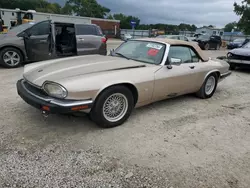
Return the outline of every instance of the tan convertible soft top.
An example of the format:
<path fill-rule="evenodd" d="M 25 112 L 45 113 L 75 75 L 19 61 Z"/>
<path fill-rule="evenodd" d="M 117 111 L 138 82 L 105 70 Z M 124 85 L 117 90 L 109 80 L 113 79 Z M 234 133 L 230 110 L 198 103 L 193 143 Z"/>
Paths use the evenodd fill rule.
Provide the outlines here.
<path fill-rule="evenodd" d="M 142 39 L 137 39 L 135 40 L 140 40 L 156 42 L 160 42 L 167 43 L 171 45 L 182 45 L 189 46 L 195 49 L 203 61 L 208 61 L 209 59 L 203 52 L 199 46 L 194 42 L 190 42 L 179 40 L 170 39 L 166 38 L 140 38 Z"/>

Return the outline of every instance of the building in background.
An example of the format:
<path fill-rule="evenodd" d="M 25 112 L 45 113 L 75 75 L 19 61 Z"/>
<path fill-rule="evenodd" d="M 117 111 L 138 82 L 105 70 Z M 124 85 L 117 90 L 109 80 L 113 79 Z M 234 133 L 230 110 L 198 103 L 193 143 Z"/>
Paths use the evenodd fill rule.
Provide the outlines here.
<path fill-rule="evenodd" d="M 179 35 L 183 35 L 189 37 L 193 37 L 195 33 L 196 32 L 192 31 L 185 30 L 183 31 L 179 31 Z"/>
<path fill-rule="evenodd" d="M 55 22 L 63 22 L 85 24 L 95 24 L 101 27 L 101 28 L 105 34 L 109 37 L 115 37 L 120 28 L 120 21 L 118 20 L 114 20 L 95 18 L 88 17 L 74 16 L 58 14 L 54 14 L 37 12 L 33 10 L 24 11 L 19 9 L 4 9 L 0 8 L 0 11 L 1 17 L 8 28 L 31 21 L 39 22 L 40 21 L 47 20 L 51 20 Z"/>
<path fill-rule="evenodd" d="M 196 31 L 196 33 L 201 34 L 213 35 L 217 35 L 222 36 L 224 32 L 224 29 L 222 29 L 211 27 L 200 27 L 202 28 L 197 28 Z"/>
<path fill-rule="evenodd" d="M 106 37 L 110 38 L 117 37 L 118 34 L 120 29 L 120 21 L 116 20 L 99 19 L 97 18 L 91 18 L 91 23 L 100 26 L 103 32 L 106 36 Z"/>

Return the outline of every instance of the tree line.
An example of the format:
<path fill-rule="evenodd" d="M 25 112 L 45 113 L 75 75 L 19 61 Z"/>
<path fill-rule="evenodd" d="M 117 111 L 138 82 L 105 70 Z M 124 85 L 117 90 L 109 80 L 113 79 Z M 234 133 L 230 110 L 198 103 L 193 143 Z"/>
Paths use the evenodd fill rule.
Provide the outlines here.
<path fill-rule="evenodd" d="M 176 33 L 180 30 L 185 30 L 196 31 L 196 25 L 182 24 L 178 25 L 164 24 L 140 24 L 140 19 L 137 17 L 120 13 L 121 14 L 111 14 L 110 9 L 101 5 L 95 0 L 70 0 L 66 1 L 65 5 L 61 6 L 57 3 L 51 3 L 46 0 L 0 0 L 0 7 L 9 9 L 13 9 L 18 8 L 22 10 L 36 10 L 37 12 L 41 12 L 59 14 L 73 15 L 89 17 L 103 18 L 120 20 L 120 28 L 125 29 L 131 29 L 131 23 L 130 25 L 131 20 L 136 21 L 136 29 L 141 29 L 145 30 L 152 29 L 156 29 L 168 31 L 172 33 Z"/>
<path fill-rule="evenodd" d="M 31 9 L 40 12 L 60 14 L 73 15 L 90 17 L 103 18 L 113 19 L 120 20 L 120 27 L 123 29 L 131 29 L 130 21 L 132 20 L 136 22 L 136 29 L 141 29 L 145 30 L 152 29 L 156 29 L 163 30 L 170 33 L 176 33 L 187 30 L 190 31 L 195 31 L 197 27 L 193 25 L 182 23 L 178 25 L 166 24 L 140 24 L 140 18 L 131 15 L 117 14 L 111 14 L 110 9 L 106 7 L 101 5 L 95 0 L 70 0 L 66 1 L 65 5 L 61 6 L 57 3 L 51 3 L 46 0 L 0 0 L 0 7 L 2 8 L 13 9 L 18 8 L 22 10 L 27 10 Z M 242 30 L 246 34 L 250 34 L 250 0 L 244 0 L 239 4 L 234 2 L 234 11 L 240 18 L 239 22 L 234 22 L 230 23 L 225 26 L 225 31 L 230 32 L 234 29 L 236 31 Z"/>

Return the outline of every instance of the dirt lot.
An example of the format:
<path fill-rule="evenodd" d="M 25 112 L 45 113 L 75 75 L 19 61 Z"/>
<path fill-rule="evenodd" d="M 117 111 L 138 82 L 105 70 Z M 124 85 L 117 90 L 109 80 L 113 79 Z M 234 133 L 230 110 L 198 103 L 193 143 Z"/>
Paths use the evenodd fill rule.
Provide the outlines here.
<path fill-rule="evenodd" d="M 250 188 L 250 182 L 250 71 L 237 70 L 227 79 L 220 84 L 213 98 L 206 100 L 198 99 L 191 95 L 181 97 L 161 102 L 135 110 L 131 118 L 122 126 L 112 129 L 104 130 L 97 127 L 85 117 L 75 117 L 59 115 L 52 115 L 45 119 L 39 111 L 26 104 L 16 93 L 15 83 L 21 76 L 23 68 L 9 70 L 0 68 L 0 102 L 1 106 L 0 121 L 0 187 L 107 187 L 142 187 L 185 188 L 189 187 L 220 188 Z M 214 57 L 225 54 L 225 51 L 208 51 L 209 55 Z M 109 48 L 113 48 L 119 44 L 110 41 Z"/>

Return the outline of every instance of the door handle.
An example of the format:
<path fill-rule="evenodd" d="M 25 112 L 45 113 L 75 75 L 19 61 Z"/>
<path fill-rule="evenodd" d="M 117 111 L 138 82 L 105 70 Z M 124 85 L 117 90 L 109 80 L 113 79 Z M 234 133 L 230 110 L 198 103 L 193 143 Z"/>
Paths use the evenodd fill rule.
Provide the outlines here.
<path fill-rule="evenodd" d="M 40 40 L 41 43 L 47 43 L 47 40 Z"/>
<path fill-rule="evenodd" d="M 194 66 L 190 66 L 189 65 L 190 69 L 194 69 L 196 67 Z"/>

